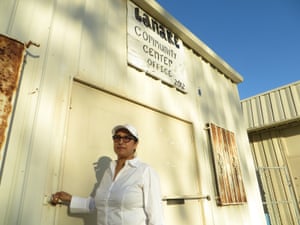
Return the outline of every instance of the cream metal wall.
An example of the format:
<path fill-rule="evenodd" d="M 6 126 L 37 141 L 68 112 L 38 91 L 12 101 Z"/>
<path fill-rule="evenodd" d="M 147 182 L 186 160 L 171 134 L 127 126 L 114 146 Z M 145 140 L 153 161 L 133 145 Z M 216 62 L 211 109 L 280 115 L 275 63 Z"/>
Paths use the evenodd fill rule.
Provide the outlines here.
<path fill-rule="evenodd" d="M 145 73 L 127 65 L 126 32 L 126 12 L 127 2 L 123 0 L 87 0 L 55 0 L 2 0 L 0 4 L 0 32 L 23 42 L 31 41 L 41 44 L 39 48 L 33 46 L 27 49 L 21 83 L 18 93 L 18 97 L 0 187 L 0 225 L 17 225 L 58 224 L 59 209 L 48 204 L 49 195 L 62 187 L 65 149 L 68 135 L 70 107 L 74 84 L 78 82 L 101 91 L 180 120 L 192 127 L 197 164 L 200 194 L 211 195 L 212 201 L 202 200 L 196 201 L 201 209 L 197 220 L 206 225 L 253 224 L 266 224 L 262 207 L 251 154 L 239 99 L 237 84 L 242 81 L 241 76 L 164 10 L 154 1 L 133 1 L 179 36 L 185 45 L 186 60 L 185 65 L 188 76 L 189 91 L 186 95 L 144 74 Z M 216 188 L 212 163 L 212 157 L 208 133 L 205 127 L 208 122 L 213 122 L 234 132 L 236 136 L 243 178 L 248 199 L 247 204 L 222 207 L 216 205 Z M 136 115 L 140 124 L 146 123 L 147 119 L 140 115 Z M 168 126 L 167 121 L 160 121 L 159 126 Z M 179 208 L 177 216 L 186 217 Z M 81 218 L 74 219 L 80 224 L 84 223 Z M 153 156 L 148 160 L 155 161 L 158 156 Z M 101 118 L 94 123 L 101 124 Z"/>
<path fill-rule="evenodd" d="M 248 129 L 248 133 L 252 151 L 263 191 L 266 213 L 270 215 L 271 224 L 300 224 L 299 210 L 300 182 L 299 184 L 300 159 L 299 155 L 300 135 L 300 82 L 298 81 L 271 91 L 244 100 L 241 102 Z"/>

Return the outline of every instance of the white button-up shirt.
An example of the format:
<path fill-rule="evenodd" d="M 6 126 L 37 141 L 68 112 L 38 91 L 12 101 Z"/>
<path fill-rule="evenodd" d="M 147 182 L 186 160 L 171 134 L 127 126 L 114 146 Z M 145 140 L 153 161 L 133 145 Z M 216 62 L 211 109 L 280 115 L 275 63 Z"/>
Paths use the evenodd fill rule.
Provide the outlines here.
<path fill-rule="evenodd" d="M 135 158 L 134 159 L 126 161 L 125 165 L 114 180 L 113 179 L 116 165 L 116 161 L 112 161 L 109 168 L 107 169 L 97 190 L 95 198 L 82 198 L 73 196 L 71 201 L 70 208 L 71 212 L 88 212 L 96 208 L 97 210 L 97 225 L 164 225 L 163 218 L 160 183 L 159 179 L 155 171 L 148 165 Z"/>

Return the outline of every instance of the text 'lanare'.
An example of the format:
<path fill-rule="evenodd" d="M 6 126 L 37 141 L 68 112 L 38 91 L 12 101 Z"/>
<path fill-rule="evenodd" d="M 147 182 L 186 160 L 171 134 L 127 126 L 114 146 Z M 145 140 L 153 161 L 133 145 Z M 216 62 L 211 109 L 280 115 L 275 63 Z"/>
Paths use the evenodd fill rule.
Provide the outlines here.
<path fill-rule="evenodd" d="M 145 13 L 144 12 L 142 16 L 141 17 L 140 12 L 138 7 L 135 7 L 135 17 L 137 21 L 142 22 L 146 27 L 150 28 L 159 35 L 159 36 L 178 48 L 180 47 L 179 43 L 178 42 L 178 38 L 177 36 L 162 25 L 160 24 L 152 18 Z"/>

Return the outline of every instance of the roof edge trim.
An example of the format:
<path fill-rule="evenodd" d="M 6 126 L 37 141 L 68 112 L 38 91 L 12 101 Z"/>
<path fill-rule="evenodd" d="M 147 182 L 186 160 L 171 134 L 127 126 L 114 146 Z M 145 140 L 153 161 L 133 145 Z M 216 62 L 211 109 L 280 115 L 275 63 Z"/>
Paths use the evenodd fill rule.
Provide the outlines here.
<path fill-rule="evenodd" d="M 194 51 L 214 66 L 235 83 L 240 83 L 243 81 L 243 77 L 228 64 L 221 58 L 211 49 L 184 26 L 171 15 L 154 0 L 130 0 L 140 7 L 146 11 L 151 12 L 151 15 L 160 21 L 166 26 L 180 37 L 186 45 L 190 47 Z"/>

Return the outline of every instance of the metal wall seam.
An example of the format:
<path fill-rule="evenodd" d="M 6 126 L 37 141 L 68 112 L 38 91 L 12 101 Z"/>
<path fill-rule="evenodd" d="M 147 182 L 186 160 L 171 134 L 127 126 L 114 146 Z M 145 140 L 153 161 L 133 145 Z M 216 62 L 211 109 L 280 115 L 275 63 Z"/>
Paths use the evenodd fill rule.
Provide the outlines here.
<path fill-rule="evenodd" d="M 270 91 L 241 101 L 243 113 L 249 130 L 249 128 L 262 128 L 265 126 L 269 126 L 280 122 L 289 121 L 300 117 L 300 81 L 298 81 L 287 85 Z"/>

